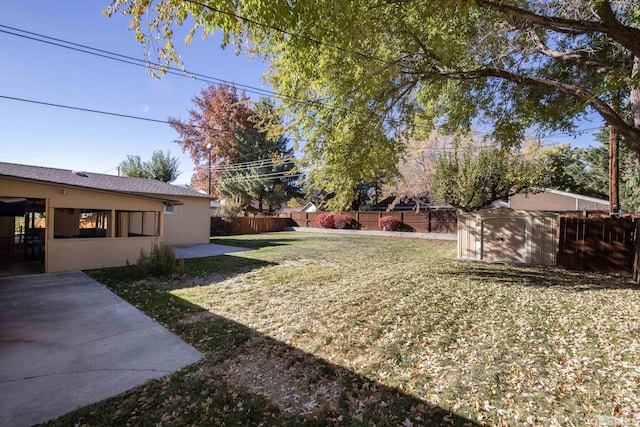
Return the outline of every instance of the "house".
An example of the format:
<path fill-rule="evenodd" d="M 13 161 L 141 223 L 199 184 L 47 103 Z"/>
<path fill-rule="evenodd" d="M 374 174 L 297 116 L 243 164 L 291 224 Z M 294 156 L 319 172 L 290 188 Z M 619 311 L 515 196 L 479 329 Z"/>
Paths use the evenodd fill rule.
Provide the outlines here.
<path fill-rule="evenodd" d="M 310 212 L 312 213 L 317 211 L 317 209 L 316 205 L 312 202 L 308 202 L 307 204 L 300 209 L 300 212 Z"/>
<path fill-rule="evenodd" d="M 23 267 L 29 272 L 55 272 L 120 266 L 136 262 L 141 250 L 149 251 L 153 245 L 163 241 L 172 245 L 209 243 L 209 222 L 210 196 L 159 181 L 140 178 L 133 178 L 0 162 L 0 272 L 17 272 Z"/>
<path fill-rule="evenodd" d="M 405 197 L 398 198 L 398 197 L 392 195 L 375 204 L 370 210 L 372 211 L 393 212 L 402 212 L 406 211 L 423 212 L 431 210 L 441 210 L 439 209 L 453 210 L 454 208 L 449 205 L 444 205 L 433 203 L 427 195 L 420 196 L 419 198 Z"/>
<path fill-rule="evenodd" d="M 561 212 L 566 211 L 609 211 L 609 201 L 605 200 L 557 190 L 542 188 L 538 193 L 520 194 L 509 197 L 509 208 L 518 209 Z"/>

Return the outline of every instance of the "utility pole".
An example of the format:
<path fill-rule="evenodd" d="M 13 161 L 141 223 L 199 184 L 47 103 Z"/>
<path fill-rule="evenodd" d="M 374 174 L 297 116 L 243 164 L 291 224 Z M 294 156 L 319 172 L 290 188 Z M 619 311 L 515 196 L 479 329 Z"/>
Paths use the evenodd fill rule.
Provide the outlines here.
<path fill-rule="evenodd" d="M 211 195 L 212 189 L 212 152 L 211 152 L 213 147 L 212 143 L 207 143 L 206 148 L 208 152 L 208 194 Z"/>
<path fill-rule="evenodd" d="M 609 140 L 609 189 L 610 209 L 610 213 L 612 216 L 620 213 L 619 190 L 619 165 L 618 161 L 619 157 L 619 140 L 617 131 L 611 124 L 609 127 L 610 131 Z M 619 99 L 617 92 L 612 95 L 611 105 L 612 109 L 617 112 Z"/>

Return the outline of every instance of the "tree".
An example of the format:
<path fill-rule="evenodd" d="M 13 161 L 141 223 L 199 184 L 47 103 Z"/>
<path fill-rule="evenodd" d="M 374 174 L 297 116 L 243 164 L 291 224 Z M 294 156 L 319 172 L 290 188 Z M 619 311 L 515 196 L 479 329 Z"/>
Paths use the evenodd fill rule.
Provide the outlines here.
<path fill-rule="evenodd" d="M 413 200 L 418 208 L 423 201 L 431 199 L 430 193 L 433 181 L 435 161 L 441 151 L 455 142 L 452 138 L 434 132 L 427 137 L 422 139 L 411 139 L 405 142 L 406 147 L 405 152 L 401 158 L 398 167 L 399 176 L 395 179 L 384 188 L 384 193 L 390 196 L 396 196 L 394 203 L 406 200 Z"/>
<path fill-rule="evenodd" d="M 142 163 L 140 156 L 127 155 L 127 159 L 121 162 L 118 167 L 119 173 L 126 177 L 149 178 L 149 174 L 145 169 Z"/>
<path fill-rule="evenodd" d="M 392 176 L 406 136 L 424 137 L 438 124 L 447 133 L 467 133 L 474 123 L 481 123 L 491 130 L 491 139 L 509 147 L 521 143 L 525 130 L 535 127 L 539 134 L 552 130 L 571 131 L 575 119 L 595 111 L 618 132 L 640 158 L 640 2 L 636 0 L 527 0 L 391 0 L 372 3 L 368 0 L 275 2 L 218 0 L 209 2 L 181 1 L 114 0 L 105 13 L 121 12 L 131 16 L 131 25 L 139 41 L 161 47 L 157 51 L 162 63 L 157 72 L 180 61 L 172 42 L 174 25 L 194 24 L 185 41 L 189 42 L 198 26 L 205 36 L 218 29 L 223 33 L 223 47 L 231 44 L 240 49 L 247 48 L 272 64 L 268 77 L 280 96 L 294 127 L 308 140 L 304 149 L 315 175 L 310 182 L 336 192 L 335 203 L 350 203 L 356 183 L 382 173 Z M 621 106 L 610 105 L 619 94 Z M 149 22 L 149 35 L 141 23 Z"/>
<path fill-rule="evenodd" d="M 158 151 L 154 151 L 150 161 L 145 163 L 144 167 L 151 179 L 159 180 L 167 183 L 175 181 L 178 177 L 180 173 L 178 172 L 179 166 L 179 160 L 176 158 L 171 156 L 169 150 L 166 155 L 160 150 Z"/>
<path fill-rule="evenodd" d="M 167 182 L 175 181 L 179 175 L 178 169 L 179 167 L 179 160 L 171 156 L 169 151 L 166 155 L 160 150 L 153 152 L 150 161 L 142 162 L 140 156 L 128 155 L 126 160 L 120 163 L 118 167 L 121 174 L 128 177 L 134 177 L 152 179 Z"/>
<path fill-rule="evenodd" d="M 431 189 L 434 199 L 440 202 L 449 204 L 458 209 L 467 212 L 485 207 L 494 201 L 507 199 L 514 194 L 530 192 L 543 181 L 542 169 L 536 159 L 526 156 L 512 149 L 505 148 L 495 144 L 477 144 L 473 140 L 450 148 L 446 147 L 436 156 L 434 167 L 434 174 Z"/>
<path fill-rule="evenodd" d="M 237 165 L 228 165 L 222 169 L 223 175 L 218 178 L 216 185 L 218 191 L 227 198 L 234 200 L 245 206 L 254 199 L 258 202 L 258 209 L 261 213 L 266 205 L 270 211 L 278 209 L 288 200 L 301 195 L 296 176 L 291 174 L 294 168 L 293 155 L 293 150 L 287 147 L 288 139 L 283 136 L 284 132 L 281 123 L 281 117 L 277 114 L 273 103 L 267 98 L 263 97 L 252 106 L 251 122 L 252 126 L 244 131 L 237 134 L 236 148 L 243 162 Z"/>
<path fill-rule="evenodd" d="M 177 141 L 182 147 L 183 151 L 188 151 L 196 166 L 196 175 L 193 184 L 201 184 L 204 175 L 209 180 L 209 168 L 216 172 L 223 165 L 243 160 L 237 148 L 237 134 L 247 131 L 251 126 L 250 117 L 251 111 L 248 105 L 248 99 L 245 94 L 238 95 L 235 86 L 223 84 L 209 86 L 201 91 L 199 96 L 194 96 L 193 101 L 195 108 L 188 110 L 189 118 L 185 121 L 175 118 L 169 118 L 169 123 L 179 135 Z"/>
<path fill-rule="evenodd" d="M 556 144 L 544 147 L 536 146 L 545 168 L 545 179 L 543 183 L 544 187 L 585 195 L 597 197 L 601 197 L 606 195 L 596 190 L 590 185 L 593 171 L 588 171 L 586 167 L 585 154 L 585 150 L 581 148 L 574 148 L 568 143 L 563 144 Z"/>
<path fill-rule="evenodd" d="M 609 194 L 609 130 L 606 125 L 596 135 L 596 139 L 601 145 L 584 148 L 573 148 L 568 144 L 559 144 L 540 148 L 541 159 L 545 166 L 545 179 L 543 185 L 546 187 L 605 199 Z M 619 165 L 620 179 L 619 190 L 622 209 L 636 212 L 640 210 L 640 161 L 628 147 L 622 146 L 619 152 Z"/>

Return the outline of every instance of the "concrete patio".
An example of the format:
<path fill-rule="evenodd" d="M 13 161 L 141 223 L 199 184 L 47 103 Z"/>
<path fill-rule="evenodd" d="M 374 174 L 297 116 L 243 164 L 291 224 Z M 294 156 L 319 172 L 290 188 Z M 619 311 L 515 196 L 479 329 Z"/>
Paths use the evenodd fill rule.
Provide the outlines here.
<path fill-rule="evenodd" d="M 185 258 L 198 258 L 216 256 L 233 253 L 250 251 L 253 249 L 217 244 L 202 244 L 198 245 L 183 245 L 175 246 L 175 252 L 177 257 Z"/>
<path fill-rule="evenodd" d="M 118 394 L 152 379 L 162 377 L 201 359 L 201 353 L 104 287 L 81 272 L 4 277 L 0 278 L 0 397 L 0 426 L 26 426 L 47 421 L 77 408 Z"/>

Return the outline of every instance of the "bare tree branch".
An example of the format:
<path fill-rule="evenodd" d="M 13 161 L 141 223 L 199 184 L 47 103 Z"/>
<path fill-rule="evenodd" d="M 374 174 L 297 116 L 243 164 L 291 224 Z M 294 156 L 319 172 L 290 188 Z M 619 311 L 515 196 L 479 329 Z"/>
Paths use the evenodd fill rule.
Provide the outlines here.
<path fill-rule="evenodd" d="M 524 20 L 529 23 L 539 25 L 540 27 L 560 32 L 568 32 L 577 34 L 584 33 L 603 33 L 630 51 L 635 56 L 640 56 L 640 29 L 635 28 L 622 24 L 615 15 L 608 0 L 601 1 L 597 8 L 597 13 L 601 20 L 597 21 L 571 19 L 542 15 L 518 7 L 489 0 L 464 0 L 468 4 L 473 3 L 482 8 L 496 11 L 508 16 Z"/>
<path fill-rule="evenodd" d="M 577 53 L 569 51 L 562 52 L 549 48 L 542 40 L 535 30 L 531 30 L 530 34 L 540 52 L 549 57 L 566 63 L 578 65 L 592 70 L 598 74 L 603 75 L 611 71 L 611 67 L 594 60 L 590 60 Z"/>

